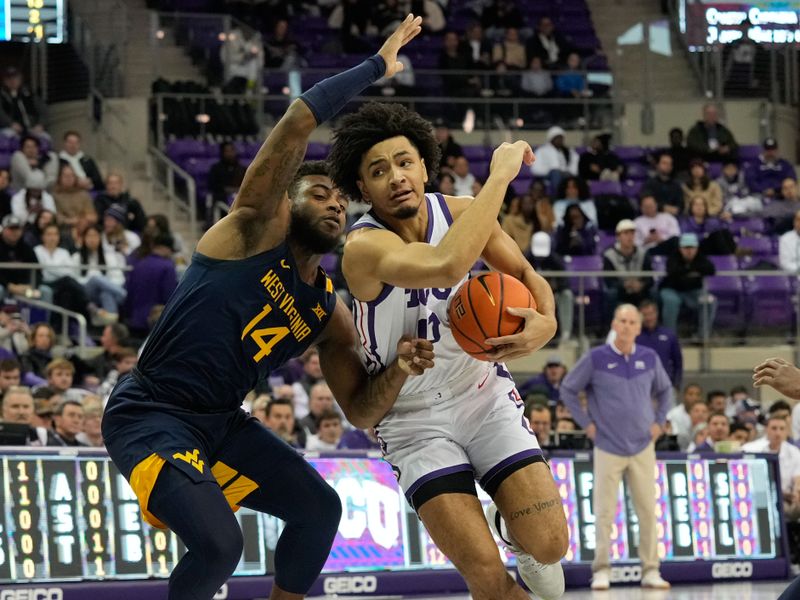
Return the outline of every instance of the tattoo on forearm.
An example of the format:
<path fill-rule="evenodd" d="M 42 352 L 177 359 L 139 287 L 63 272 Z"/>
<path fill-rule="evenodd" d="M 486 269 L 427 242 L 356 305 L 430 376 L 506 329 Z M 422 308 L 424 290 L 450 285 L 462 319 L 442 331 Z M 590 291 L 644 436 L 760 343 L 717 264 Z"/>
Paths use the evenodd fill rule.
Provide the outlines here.
<path fill-rule="evenodd" d="M 515 520 L 524 516 L 528 516 L 541 513 L 547 510 L 549 510 L 557 506 L 561 507 L 561 499 L 559 498 L 540 501 L 519 510 L 513 511 L 510 516 L 509 521 Z"/>

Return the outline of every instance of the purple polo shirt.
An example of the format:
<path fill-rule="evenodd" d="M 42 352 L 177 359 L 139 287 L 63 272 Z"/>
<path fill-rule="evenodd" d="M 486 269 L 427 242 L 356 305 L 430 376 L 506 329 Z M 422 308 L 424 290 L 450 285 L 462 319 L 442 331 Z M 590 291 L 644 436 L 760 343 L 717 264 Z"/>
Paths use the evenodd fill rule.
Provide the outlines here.
<path fill-rule="evenodd" d="M 683 361 L 681 348 L 677 337 L 671 329 L 663 326 L 657 326 L 654 330 L 648 330 L 643 327 L 640 334 L 636 339 L 636 344 L 648 347 L 654 350 L 658 355 L 663 366 L 675 387 L 681 387 L 683 371 Z"/>
<path fill-rule="evenodd" d="M 631 354 L 626 358 L 611 343 L 593 349 L 583 356 L 563 380 L 560 391 L 560 398 L 569 409 L 577 423 L 584 429 L 591 423 L 596 424 L 597 432 L 595 446 L 604 451 L 621 456 L 632 456 L 644 450 L 651 441 L 650 427 L 653 423 L 664 424 L 667 412 L 672 404 L 672 384 L 657 355 L 651 348 L 635 345 Z M 588 414 L 580 405 L 577 393 L 586 389 L 588 400 Z M 657 409 L 653 404 L 654 397 L 657 401 Z"/>

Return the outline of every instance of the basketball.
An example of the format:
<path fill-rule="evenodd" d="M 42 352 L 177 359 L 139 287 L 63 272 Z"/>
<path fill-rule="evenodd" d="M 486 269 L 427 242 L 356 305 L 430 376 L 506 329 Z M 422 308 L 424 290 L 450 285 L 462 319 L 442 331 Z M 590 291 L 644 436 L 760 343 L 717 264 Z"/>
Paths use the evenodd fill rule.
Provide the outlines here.
<path fill-rule="evenodd" d="M 470 279 L 461 286 L 453 297 L 448 308 L 448 315 L 451 329 L 454 337 L 462 349 L 476 359 L 488 361 L 492 360 L 487 353 L 493 350 L 492 346 L 484 344 L 485 339 L 519 333 L 524 327 L 524 319 L 505 312 L 507 307 L 536 308 L 536 302 L 527 287 L 520 281 L 514 277 L 497 272 L 489 272 Z"/>

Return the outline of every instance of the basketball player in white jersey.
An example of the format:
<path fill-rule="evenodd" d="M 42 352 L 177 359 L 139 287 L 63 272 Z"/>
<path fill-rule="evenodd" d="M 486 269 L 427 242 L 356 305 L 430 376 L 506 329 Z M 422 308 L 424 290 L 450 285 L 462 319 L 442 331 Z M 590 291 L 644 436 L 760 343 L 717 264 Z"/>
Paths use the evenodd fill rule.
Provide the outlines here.
<path fill-rule="evenodd" d="M 476 199 L 424 193 L 424 185 L 438 168 L 439 151 L 429 123 L 398 104 L 369 104 L 341 119 L 329 157 L 332 178 L 347 196 L 368 202 L 372 209 L 353 226 L 344 248 L 343 271 L 354 299 L 354 317 L 362 344 L 364 364 L 371 373 L 378 373 L 392 360 L 397 340 L 406 333 L 432 340 L 437 363 L 423 375 L 407 381 L 390 411 L 376 424 L 385 459 L 392 465 L 400 484 L 437 546 L 447 555 L 465 579 L 474 600 L 526 600 L 528 596 L 507 573 L 490 532 L 490 526 L 517 556 L 519 573 L 529 588 L 546 600 L 560 598 L 565 588 L 560 561 L 567 549 L 568 535 L 561 499 L 531 427 L 523 414 L 523 403 L 502 360 L 530 354 L 551 339 L 556 330 L 554 299 L 549 284 L 536 274 L 515 243 L 501 229 L 496 219 L 508 185 L 517 175 L 523 162 L 530 165 L 534 159 L 530 146 L 522 141 L 496 148 L 487 181 Z M 480 256 L 495 269 L 520 279 L 535 296 L 539 309 L 508 309 L 510 313 L 526 318 L 523 332 L 486 341 L 495 347 L 493 363 L 475 360 L 460 349 L 452 336 L 447 317 L 448 302 Z M 476 479 L 494 501 L 485 517 L 476 493 Z"/>

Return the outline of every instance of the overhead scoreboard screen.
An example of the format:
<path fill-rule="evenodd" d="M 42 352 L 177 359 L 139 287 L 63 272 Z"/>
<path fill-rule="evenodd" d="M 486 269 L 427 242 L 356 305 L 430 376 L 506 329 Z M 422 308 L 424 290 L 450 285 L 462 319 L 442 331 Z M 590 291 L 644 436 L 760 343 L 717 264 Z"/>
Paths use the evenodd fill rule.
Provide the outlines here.
<path fill-rule="evenodd" d="M 679 23 L 682 32 L 686 34 L 690 48 L 701 48 L 705 46 L 721 44 L 735 44 L 743 40 L 748 40 L 757 44 L 789 44 L 800 43 L 800 0 L 729 0 L 725 2 L 714 0 L 679 0 Z"/>
<path fill-rule="evenodd" d="M 62 43 L 66 41 L 66 0 L 0 0 L 0 41 L 33 42 Z"/>
<path fill-rule="evenodd" d="M 105 455 L 97 452 L 50 453 L 7 449 L 0 456 L 0 493 L 3 497 L 0 518 L 0 588 L 9 583 L 92 580 L 129 580 L 167 577 L 186 549 L 173 533 L 152 528 L 142 520 L 139 505 L 127 482 Z M 774 462 L 756 455 L 721 459 L 681 458 L 658 460 L 654 491 L 657 497 L 659 554 L 666 564 L 718 560 L 755 562 L 784 556 Z M 364 456 L 309 458 L 313 466 L 339 494 L 344 514 L 325 569 L 326 573 L 430 570 L 452 567 L 427 534 L 400 492 L 390 467 L 379 458 Z M 564 566 L 588 567 L 595 554 L 595 517 L 592 507 L 593 476 L 590 455 L 580 453 L 570 457 L 553 457 L 550 464 L 561 496 L 570 531 L 570 543 Z M 278 519 L 243 509 L 235 513 L 244 533 L 245 547 L 234 576 L 263 576 L 272 572 L 275 547 L 283 525 Z M 620 487 L 612 544 L 613 559 L 622 562 L 635 559 L 639 532 L 627 490 Z"/>

